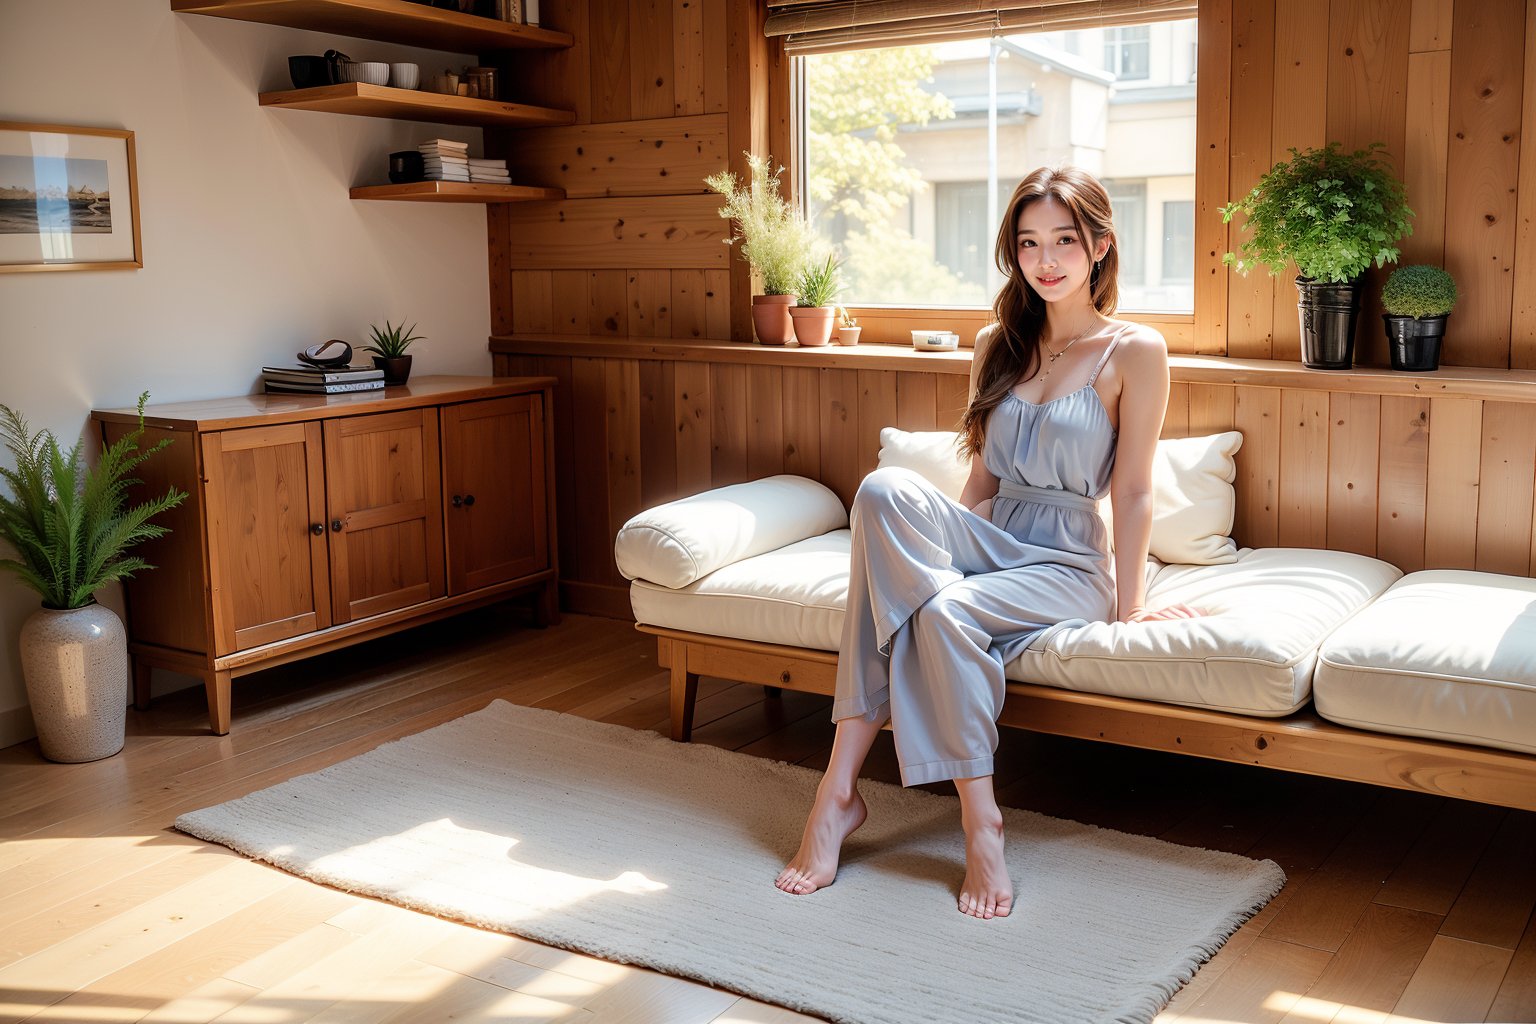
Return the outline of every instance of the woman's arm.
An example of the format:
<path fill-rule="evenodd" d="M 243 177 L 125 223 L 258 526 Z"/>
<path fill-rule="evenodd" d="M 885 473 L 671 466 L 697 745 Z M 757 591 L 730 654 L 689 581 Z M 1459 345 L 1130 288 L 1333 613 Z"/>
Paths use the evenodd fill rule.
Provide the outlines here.
<path fill-rule="evenodd" d="M 1153 508 L 1152 487 L 1152 464 L 1167 405 L 1170 383 L 1166 344 L 1155 331 L 1136 330 L 1120 347 L 1117 370 L 1122 383 L 1118 404 L 1119 419 L 1116 458 L 1111 480 L 1118 619 L 1124 623 L 1145 617 L 1145 578 Z"/>
<path fill-rule="evenodd" d="M 971 458 L 970 472 L 960 498 L 961 504 L 990 520 L 991 500 L 997 494 L 999 487 L 998 478 L 986 469 L 982 455 L 978 453 Z M 996 328 L 996 324 L 989 324 L 978 332 L 974 344 L 968 387 L 968 401 L 974 401 L 978 386 L 978 375 L 983 355 L 991 341 Z"/>

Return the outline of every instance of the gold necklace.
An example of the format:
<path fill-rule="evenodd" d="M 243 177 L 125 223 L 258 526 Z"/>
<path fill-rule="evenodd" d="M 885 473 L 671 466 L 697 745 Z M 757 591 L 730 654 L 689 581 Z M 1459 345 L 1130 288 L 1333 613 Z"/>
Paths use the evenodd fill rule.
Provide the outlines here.
<path fill-rule="evenodd" d="M 1043 371 L 1039 378 L 1043 382 L 1048 377 L 1056 362 L 1068 350 L 1079 341 L 1100 325 L 1096 322 L 1089 325 L 1058 351 L 1052 352 L 1042 340 L 1041 348 L 1049 359 L 1048 363 L 1044 364 Z"/>

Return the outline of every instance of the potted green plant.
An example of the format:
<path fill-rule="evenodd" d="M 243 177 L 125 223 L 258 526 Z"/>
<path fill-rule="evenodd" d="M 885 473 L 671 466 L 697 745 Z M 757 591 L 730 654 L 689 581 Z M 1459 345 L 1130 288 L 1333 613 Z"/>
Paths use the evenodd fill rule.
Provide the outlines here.
<path fill-rule="evenodd" d="M 805 268 L 800 279 L 798 303 L 790 309 L 795 337 L 801 346 L 810 347 L 826 346 L 830 340 L 837 308 L 833 302 L 841 286 L 838 274 L 841 263 L 834 254 L 829 254 L 823 262 L 813 264 Z"/>
<path fill-rule="evenodd" d="M 718 215 L 732 222 L 735 233 L 723 241 L 729 245 L 741 241 L 740 256 L 761 276 L 762 292 L 753 296 L 753 325 L 759 341 L 767 345 L 786 345 L 793 333 L 792 320 L 788 311 L 807 258 L 817 245 L 817 235 L 799 211 L 780 194 L 778 172 L 769 173 L 769 160 L 746 153 L 750 176 L 745 184 L 732 172 L 722 171 L 704 178 L 706 186 L 727 199 Z"/>
<path fill-rule="evenodd" d="M 406 351 L 413 342 L 427 339 L 414 334 L 415 324 L 406 329 L 403 320 L 401 326 L 395 327 L 386 319 L 386 327 L 382 330 L 375 325 L 370 325 L 372 333 L 372 344 L 364 345 L 364 350 L 374 352 L 374 365 L 384 371 L 384 381 L 386 385 L 402 385 L 406 383 L 411 372 L 412 356 Z"/>
<path fill-rule="evenodd" d="M 844 307 L 838 306 L 837 310 L 838 328 L 837 327 L 838 343 L 845 346 L 857 346 L 862 329 L 856 318 L 852 317 Z"/>
<path fill-rule="evenodd" d="M 1347 369 L 1353 365 L 1354 330 L 1360 301 L 1359 277 L 1374 263 L 1378 267 L 1398 258 L 1397 242 L 1411 231 L 1410 216 L 1402 185 L 1382 155 L 1381 142 L 1351 153 L 1342 153 L 1337 142 L 1319 149 L 1291 150 L 1291 158 L 1276 163 L 1245 196 L 1222 208 L 1224 224 L 1240 213 L 1247 217 L 1242 229 L 1250 234 L 1241 247 L 1241 258 L 1228 251 L 1223 260 L 1245 275 L 1254 263 L 1264 264 L 1275 277 L 1292 264 L 1296 266 L 1303 362 L 1310 368 Z"/>
<path fill-rule="evenodd" d="M 175 489 L 137 505 L 126 504 L 135 468 L 170 443 L 169 437 L 146 449 L 139 448 L 147 392 L 139 397 L 139 427 L 105 448 L 94 468 L 85 466 L 81 441 L 64 453 L 51 431 L 31 432 L 26 420 L 12 408 L 0 404 L 0 439 L 15 460 L 14 469 L 0 468 L 11 494 L 0 496 L 0 537 L 16 550 L 17 559 L 0 559 L 0 565 L 41 596 L 43 606 L 22 625 L 20 648 L 24 679 L 42 753 L 51 760 L 71 763 L 96 760 L 116 754 L 124 745 L 127 690 L 127 647 L 123 625 L 114 612 L 96 603 L 94 595 L 101 587 L 151 567 L 143 558 L 126 554 L 132 546 L 168 532 L 149 520 L 180 503 L 187 495 Z"/>
<path fill-rule="evenodd" d="M 1389 342 L 1391 365 L 1394 370 L 1414 372 L 1431 371 L 1438 369 L 1441 347 L 1449 314 L 1457 301 L 1458 293 L 1454 278 L 1442 268 L 1425 265 L 1410 265 L 1397 268 L 1388 278 L 1382 292 L 1383 320 Z"/>

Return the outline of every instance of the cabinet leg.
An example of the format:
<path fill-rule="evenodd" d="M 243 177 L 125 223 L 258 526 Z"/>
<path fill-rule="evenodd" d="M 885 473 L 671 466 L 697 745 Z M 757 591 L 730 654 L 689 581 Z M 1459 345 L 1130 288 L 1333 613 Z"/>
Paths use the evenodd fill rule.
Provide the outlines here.
<path fill-rule="evenodd" d="M 143 658 L 139 656 L 132 656 L 133 680 L 133 707 L 139 711 L 146 711 L 150 708 L 151 696 L 152 666 Z"/>
<path fill-rule="evenodd" d="M 782 699 L 782 687 L 765 685 L 764 688 L 766 698 L 771 699 Z"/>
<path fill-rule="evenodd" d="M 559 602 L 559 589 L 557 580 L 550 580 L 535 596 L 533 606 L 534 622 L 538 629 L 560 624 L 561 614 Z"/>
<path fill-rule="evenodd" d="M 213 732 L 217 735 L 229 734 L 231 722 L 231 692 L 232 674 L 227 671 L 213 671 L 205 675 L 205 688 L 207 695 L 210 723 Z"/>
<path fill-rule="evenodd" d="M 670 672 L 670 711 L 671 739 L 684 743 L 690 741 L 699 678 L 698 674 L 686 671 L 686 651 L 678 650 L 673 652 L 673 660 Z"/>

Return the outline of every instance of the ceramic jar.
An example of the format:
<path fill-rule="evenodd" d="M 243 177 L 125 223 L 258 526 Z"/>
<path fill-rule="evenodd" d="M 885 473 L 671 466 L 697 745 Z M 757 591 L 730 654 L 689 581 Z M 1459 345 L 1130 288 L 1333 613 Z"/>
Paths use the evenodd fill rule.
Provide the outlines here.
<path fill-rule="evenodd" d="M 124 747 L 127 694 L 127 658 L 126 635 L 118 615 L 97 603 L 76 609 L 60 610 L 43 609 L 33 614 L 21 627 L 20 652 L 26 688 L 43 756 L 54 761 L 72 763 L 98 760 L 115 754 Z"/>

